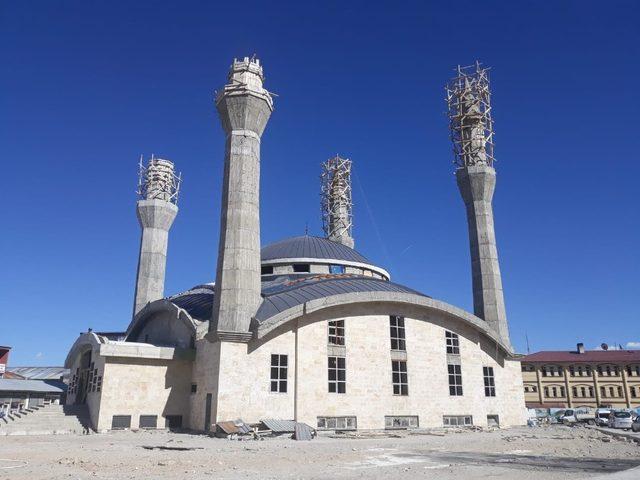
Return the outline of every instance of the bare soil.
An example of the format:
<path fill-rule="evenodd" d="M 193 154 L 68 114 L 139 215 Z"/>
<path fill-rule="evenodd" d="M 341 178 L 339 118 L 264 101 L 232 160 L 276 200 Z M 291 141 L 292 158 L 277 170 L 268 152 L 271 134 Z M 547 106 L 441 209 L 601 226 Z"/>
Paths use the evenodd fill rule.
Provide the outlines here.
<path fill-rule="evenodd" d="M 486 431 L 435 430 L 414 432 L 372 433 L 345 436 L 323 434 L 309 442 L 291 440 L 288 436 L 241 441 L 159 431 L 125 432 L 83 436 L 18 436 L 0 437 L 0 479 L 173 479 L 177 478 L 240 479 L 335 479 L 431 478 L 442 480 L 468 480 L 490 478 L 524 480 L 582 479 L 628 469 L 640 465 L 640 444 L 617 439 L 595 430 L 579 427 L 550 426 Z"/>

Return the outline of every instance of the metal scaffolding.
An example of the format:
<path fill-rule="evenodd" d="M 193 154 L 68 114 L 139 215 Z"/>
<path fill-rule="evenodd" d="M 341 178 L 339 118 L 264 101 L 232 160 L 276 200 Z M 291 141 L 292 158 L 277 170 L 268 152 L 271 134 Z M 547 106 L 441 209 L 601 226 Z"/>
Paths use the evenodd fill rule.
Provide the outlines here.
<path fill-rule="evenodd" d="M 493 166 L 494 159 L 493 152 L 494 148 L 493 139 L 493 122 L 491 114 L 491 95 L 489 81 L 489 68 L 481 68 L 481 63 L 477 62 L 467 67 L 458 66 L 456 70 L 457 76 L 450 80 L 446 87 L 450 133 L 453 145 L 454 163 L 458 168 L 476 165 L 484 165 Z"/>
<path fill-rule="evenodd" d="M 160 199 L 177 205 L 178 198 L 181 181 L 181 174 L 176 175 L 173 162 L 164 159 L 156 158 L 153 154 L 145 166 L 142 155 L 140 158 L 139 165 L 139 179 L 137 193 L 140 198 L 145 200 Z"/>
<path fill-rule="evenodd" d="M 321 186 L 321 207 L 323 228 L 326 238 L 346 244 L 350 243 L 353 247 L 352 230 L 353 221 L 352 214 L 352 207 L 351 170 L 352 162 L 337 155 L 322 163 Z"/>

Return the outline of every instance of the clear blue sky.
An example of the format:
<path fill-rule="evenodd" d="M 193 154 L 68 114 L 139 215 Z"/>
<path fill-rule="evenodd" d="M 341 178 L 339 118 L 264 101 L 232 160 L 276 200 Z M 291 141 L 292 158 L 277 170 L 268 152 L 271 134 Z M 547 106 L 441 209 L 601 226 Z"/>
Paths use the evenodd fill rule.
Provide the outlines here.
<path fill-rule="evenodd" d="M 357 250 L 390 270 L 394 280 L 461 307 L 471 309 L 471 283 L 465 211 L 453 177 L 443 87 L 456 63 L 468 64 L 477 59 L 492 67 L 498 184 L 494 202 L 498 243 L 513 343 L 519 351 L 526 351 L 525 332 L 533 349 L 570 349 L 583 340 L 589 349 L 602 343 L 640 342 L 638 303 L 640 291 L 639 153 L 640 3 L 633 1 L 591 2 L 345 2 L 142 2 L 5 1 L 0 8 L 0 163 L 2 167 L 0 246 L 0 344 L 12 345 L 11 365 L 60 365 L 80 330 L 123 330 L 130 320 L 139 238 L 135 209 L 138 156 L 152 153 L 174 160 L 184 177 L 179 214 L 171 232 L 166 285 L 167 295 L 215 278 L 224 138 L 213 104 L 213 90 L 224 84 L 231 58 L 256 53 L 264 63 L 268 88 L 279 95 L 262 143 L 262 242 L 266 243 L 305 232 L 320 234 L 318 164 L 336 152 L 353 159 L 355 168 L 355 233 Z"/>

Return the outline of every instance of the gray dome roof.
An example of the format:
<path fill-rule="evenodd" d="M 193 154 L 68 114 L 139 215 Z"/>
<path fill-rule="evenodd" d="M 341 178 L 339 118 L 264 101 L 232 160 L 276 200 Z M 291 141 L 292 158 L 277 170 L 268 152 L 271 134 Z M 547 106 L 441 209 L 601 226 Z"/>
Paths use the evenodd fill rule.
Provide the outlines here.
<path fill-rule="evenodd" d="M 340 243 L 329 240 L 325 238 L 305 235 L 296 237 L 288 238 L 266 246 L 261 249 L 261 257 L 262 261 L 266 261 L 278 259 L 296 258 L 330 259 L 371 264 L 366 258 L 353 249 Z"/>

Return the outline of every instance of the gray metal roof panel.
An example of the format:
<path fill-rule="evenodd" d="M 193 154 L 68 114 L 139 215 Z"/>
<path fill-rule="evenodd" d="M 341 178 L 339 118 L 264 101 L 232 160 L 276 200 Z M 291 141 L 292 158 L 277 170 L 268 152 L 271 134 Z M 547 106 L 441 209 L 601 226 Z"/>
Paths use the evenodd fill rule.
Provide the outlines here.
<path fill-rule="evenodd" d="M 383 291 L 409 293 L 425 296 L 421 293 L 402 285 L 373 277 L 358 275 L 339 274 L 335 275 L 319 274 L 309 274 L 307 275 L 287 275 L 268 277 L 262 282 L 262 291 L 263 301 L 256 315 L 256 319 L 261 323 L 281 312 L 312 300 L 341 294 L 375 292 Z M 169 297 L 170 301 L 187 311 L 195 319 L 209 320 L 213 302 L 213 285 L 197 286 L 186 292 Z"/>
<path fill-rule="evenodd" d="M 41 380 L 30 380 L 8 379 L 0 378 L 0 391 L 27 392 L 52 393 L 62 393 L 66 390 L 66 386 L 61 382 Z"/>
<path fill-rule="evenodd" d="M 19 375 L 28 380 L 58 380 L 63 376 L 69 374 L 69 370 L 62 367 L 28 367 L 7 367 L 8 371 Z"/>
<path fill-rule="evenodd" d="M 306 235 L 302 236 L 289 238 L 273 243 L 262 248 L 261 253 L 261 257 L 262 261 L 266 261 L 278 259 L 297 258 L 309 258 L 341 260 L 361 263 L 370 264 L 368 259 L 353 249 L 337 242 L 325 238 Z"/>

